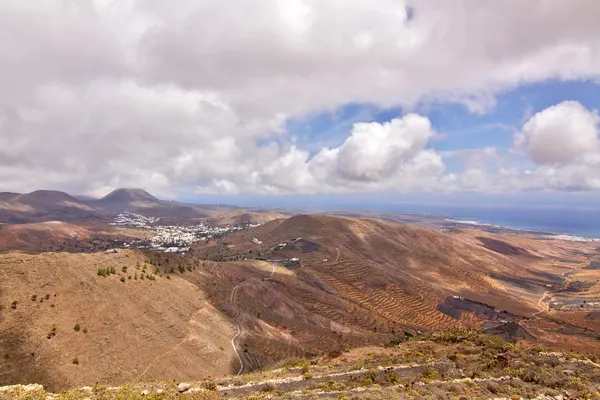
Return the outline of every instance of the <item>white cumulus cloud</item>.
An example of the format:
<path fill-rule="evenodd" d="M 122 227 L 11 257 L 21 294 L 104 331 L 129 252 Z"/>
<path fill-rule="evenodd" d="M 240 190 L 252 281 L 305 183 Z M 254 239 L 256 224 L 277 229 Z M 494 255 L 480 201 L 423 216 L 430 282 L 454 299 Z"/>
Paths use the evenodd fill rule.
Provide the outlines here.
<path fill-rule="evenodd" d="M 585 0 L 546 0 L 483 2 L 479 0 L 345 0 L 248 0 L 234 3 L 220 0 L 181 0 L 174 3 L 161 0 L 47 0 L 40 2 L 0 0 L 0 190 L 27 191 L 45 187 L 95 195 L 115 187 L 140 186 L 165 197 L 197 192 L 226 193 L 262 193 L 487 188 L 485 162 L 479 162 L 477 173 L 447 176 L 443 158 L 431 148 L 434 130 L 427 118 L 409 113 L 424 102 L 451 102 L 464 104 L 472 112 L 485 113 L 494 107 L 497 94 L 523 84 L 555 79 L 600 79 L 600 2 Z M 522 148 L 539 164 L 531 175 L 507 169 L 515 186 L 531 187 L 529 176 L 538 177 L 537 186 L 561 188 L 598 186 L 589 171 L 597 166 L 592 140 L 596 115 L 575 105 L 564 104 L 538 114 L 521 130 Z M 368 103 L 375 108 L 403 106 L 408 114 L 384 123 L 357 123 L 339 145 L 311 150 L 285 132 L 286 120 L 331 111 L 355 103 Z"/>

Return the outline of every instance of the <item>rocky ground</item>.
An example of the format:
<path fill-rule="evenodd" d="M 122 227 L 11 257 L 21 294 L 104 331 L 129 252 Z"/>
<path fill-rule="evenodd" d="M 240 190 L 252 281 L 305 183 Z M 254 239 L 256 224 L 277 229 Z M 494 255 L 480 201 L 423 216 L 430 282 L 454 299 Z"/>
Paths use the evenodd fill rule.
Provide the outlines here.
<path fill-rule="evenodd" d="M 495 336 L 485 335 L 469 330 L 454 330 L 409 338 L 386 346 L 356 349 L 346 353 L 313 359 L 296 359 L 287 361 L 268 371 L 199 382 L 167 382 L 139 383 L 115 387 L 101 386 L 75 388 L 61 393 L 49 393 L 39 384 L 0 387 L 0 399 L 57 400 L 94 399 L 269 399 L 511 399 L 575 399 L 600 397 L 600 366 L 595 359 L 574 353 L 551 352 L 541 347 L 524 347 L 513 345 Z"/>

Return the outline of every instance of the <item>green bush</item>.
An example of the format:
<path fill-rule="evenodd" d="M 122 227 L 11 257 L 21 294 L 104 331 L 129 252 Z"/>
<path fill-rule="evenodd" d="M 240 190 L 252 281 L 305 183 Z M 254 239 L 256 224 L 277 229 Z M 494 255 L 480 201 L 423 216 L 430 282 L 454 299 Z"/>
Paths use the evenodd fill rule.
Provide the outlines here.
<path fill-rule="evenodd" d="M 78 324 L 76 324 L 73 329 L 75 330 L 73 331 L 79 332 L 80 330 L 80 325 Z"/>
<path fill-rule="evenodd" d="M 72 362 L 74 365 L 79 365 L 79 360 L 76 358 L 74 358 Z"/>
<path fill-rule="evenodd" d="M 428 366 L 429 367 L 425 367 L 422 372 L 422 376 L 427 379 L 433 380 L 438 378 L 440 376 L 439 375 L 438 371 L 433 368 Z"/>
<path fill-rule="evenodd" d="M 11 309 L 15 310 L 17 307 L 18 302 L 15 299 L 11 304 Z"/>

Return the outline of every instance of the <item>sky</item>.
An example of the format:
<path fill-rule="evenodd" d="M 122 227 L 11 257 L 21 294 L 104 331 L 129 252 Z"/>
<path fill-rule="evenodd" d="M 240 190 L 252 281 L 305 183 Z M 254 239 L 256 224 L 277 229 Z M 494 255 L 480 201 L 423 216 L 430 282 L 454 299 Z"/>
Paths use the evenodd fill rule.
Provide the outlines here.
<path fill-rule="evenodd" d="M 589 199 L 591 205 L 600 187 L 600 2 L 593 0 L 448 0 L 443 2 L 431 0 L 180 0 L 175 3 L 158 0 L 43 0 L 36 2 L 0 0 L 0 191 L 26 192 L 42 188 L 98 196 L 120 187 L 140 187 L 160 197 L 174 199 L 285 199 L 301 196 L 366 199 L 486 199 Z"/>

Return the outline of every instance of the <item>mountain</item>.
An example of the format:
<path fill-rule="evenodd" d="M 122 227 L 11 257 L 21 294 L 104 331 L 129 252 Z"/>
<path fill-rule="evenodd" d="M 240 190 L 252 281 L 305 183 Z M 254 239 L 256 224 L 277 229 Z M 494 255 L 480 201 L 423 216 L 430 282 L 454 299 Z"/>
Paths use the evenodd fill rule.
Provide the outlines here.
<path fill-rule="evenodd" d="M 213 378 L 231 373 L 261 371 L 285 360 L 320 356 L 331 357 L 365 346 L 379 347 L 427 332 L 468 329 L 492 333 L 529 347 L 541 344 L 557 349 L 599 353 L 600 319 L 592 312 L 550 310 L 552 298 L 590 308 L 600 293 L 600 270 L 589 268 L 598 244 L 567 242 L 526 235 L 501 235 L 474 230 L 437 231 L 386 221 L 317 215 L 297 215 L 206 242 L 198 242 L 185 254 L 120 250 L 116 253 L 74 254 L 66 253 L 0 254 L 0 345 L 5 356 L 0 357 L 0 384 L 40 382 L 52 390 L 97 383 L 114 385 L 135 381 L 176 381 Z M 392 357 L 434 357 L 425 346 L 417 353 Z"/>
<path fill-rule="evenodd" d="M 171 201 L 160 200 L 142 189 L 117 189 L 102 198 L 88 203 L 94 207 L 105 212 L 119 212 L 124 211 L 136 213 L 148 216 L 170 218 L 203 218 L 210 217 L 218 213 L 228 212 L 236 209 L 236 207 L 226 206 L 219 207 L 188 204 Z"/>
<path fill-rule="evenodd" d="M 126 189 L 117 189 L 113 191 L 98 201 L 100 205 L 100 203 L 111 204 L 109 203 L 118 204 L 131 204 L 137 202 L 144 204 L 159 204 L 163 202 L 142 189 Z"/>
<path fill-rule="evenodd" d="M 47 221 L 51 220 L 72 221 L 93 220 L 99 218 L 99 214 L 96 209 L 85 203 L 63 192 L 48 190 L 38 190 L 33 192 L 25 194 L 9 193 L 0 193 L 0 222 L 9 223 L 17 223 Z"/>
<path fill-rule="evenodd" d="M 126 211 L 155 217 L 170 218 L 202 218 L 213 217 L 239 210 L 237 207 L 229 206 L 185 204 L 173 201 L 164 201 L 157 198 L 142 189 L 117 189 L 100 199 L 81 196 L 77 198 L 64 192 L 47 190 L 38 190 L 27 194 L 11 193 L 5 192 L 0 194 L 0 223 L 25 223 L 51 221 L 55 220 L 67 222 L 104 220 L 111 219 L 114 213 Z M 256 216 L 264 220 L 265 216 Z"/>

